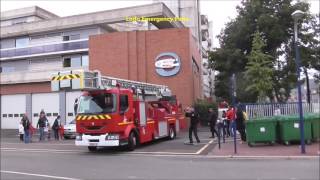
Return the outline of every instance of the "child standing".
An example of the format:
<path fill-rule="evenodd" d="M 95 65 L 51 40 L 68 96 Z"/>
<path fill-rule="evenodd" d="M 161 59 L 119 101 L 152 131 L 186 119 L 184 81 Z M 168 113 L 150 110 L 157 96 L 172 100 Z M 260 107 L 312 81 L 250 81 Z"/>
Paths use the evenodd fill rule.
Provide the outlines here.
<path fill-rule="evenodd" d="M 20 141 L 24 141 L 24 128 L 22 122 L 23 121 L 20 121 L 19 126 L 19 133 Z"/>

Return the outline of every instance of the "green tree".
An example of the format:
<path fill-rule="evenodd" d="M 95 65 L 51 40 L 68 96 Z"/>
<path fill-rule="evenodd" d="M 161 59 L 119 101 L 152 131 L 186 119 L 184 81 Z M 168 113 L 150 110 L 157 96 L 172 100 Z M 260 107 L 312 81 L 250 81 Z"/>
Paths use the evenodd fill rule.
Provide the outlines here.
<path fill-rule="evenodd" d="M 273 82 L 272 91 L 267 92 L 267 96 L 271 99 L 275 98 L 282 103 L 287 100 L 290 94 L 291 89 L 295 87 L 296 81 L 295 65 L 294 61 L 293 36 L 293 21 L 291 14 L 298 9 L 307 13 L 300 24 L 299 38 L 302 40 L 301 47 L 302 66 L 308 69 L 312 68 L 320 71 L 319 60 L 319 22 L 316 17 L 310 14 L 309 9 L 309 4 L 305 2 L 295 3 L 291 0 L 242 0 L 241 6 L 237 7 L 238 15 L 235 19 L 226 24 L 225 28 L 218 37 L 221 46 L 209 54 L 209 59 L 211 67 L 220 73 L 216 76 L 215 87 L 215 95 L 219 98 L 230 99 L 230 77 L 234 72 L 237 77 L 237 99 L 243 102 L 256 102 L 257 98 L 257 92 L 251 91 L 243 93 L 247 83 L 242 77 L 248 62 L 248 56 L 251 52 L 252 48 L 253 34 L 258 29 L 264 35 L 265 43 L 264 52 L 270 54 L 274 73 L 272 78 Z"/>
<path fill-rule="evenodd" d="M 268 55 L 263 52 L 263 48 L 266 46 L 258 30 L 254 34 L 254 36 L 252 44 L 252 50 L 248 56 L 248 62 L 245 68 L 245 78 L 247 83 L 248 81 L 248 85 L 246 89 L 245 88 L 246 92 L 250 91 L 257 92 L 258 96 L 258 101 L 261 102 L 265 101 L 266 98 L 268 93 L 273 90 L 272 89 L 273 85 L 272 78 L 273 74 L 272 61 L 272 56 Z"/>

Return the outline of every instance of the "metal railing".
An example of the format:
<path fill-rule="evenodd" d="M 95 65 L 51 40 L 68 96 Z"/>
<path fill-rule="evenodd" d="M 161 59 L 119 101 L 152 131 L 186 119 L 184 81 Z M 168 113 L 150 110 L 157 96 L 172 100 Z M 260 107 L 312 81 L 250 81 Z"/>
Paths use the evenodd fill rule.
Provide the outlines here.
<path fill-rule="evenodd" d="M 83 40 L 68 41 L 49 44 L 38 45 L 34 46 L 30 46 L 22 48 L 18 48 L 2 49 L 0 51 L 0 58 L 9 58 L 19 56 L 28 56 L 38 54 L 50 53 L 62 51 L 67 51 L 80 49 L 84 49 L 88 48 L 88 38 Z"/>
<path fill-rule="evenodd" d="M 255 104 L 243 104 L 245 107 L 246 112 L 249 118 L 250 119 L 264 117 L 269 117 L 277 115 L 294 115 L 299 113 L 298 107 L 298 103 L 297 102 L 294 102 L 290 103 L 275 103 Z M 314 102 L 310 103 L 304 102 L 302 104 L 304 114 L 309 113 L 319 113 L 319 105 L 320 107 L 319 102 Z"/>

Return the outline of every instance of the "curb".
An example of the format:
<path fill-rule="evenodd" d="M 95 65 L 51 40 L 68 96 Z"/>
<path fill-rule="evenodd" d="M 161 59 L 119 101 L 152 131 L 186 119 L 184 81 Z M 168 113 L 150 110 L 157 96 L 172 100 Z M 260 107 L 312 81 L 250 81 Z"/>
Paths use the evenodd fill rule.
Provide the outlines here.
<path fill-rule="evenodd" d="M 308 159 L 310 160 L 320 158 L 320 156 L 315 155 L 305 156 L 240 156 L 236 155 L 222 156 L 217 156 L 209 155 L 205 157 L 216 159 L 214 158 L 219 159 L 254 159 L 252 160 L 256 159 L 275 160 L 279 159 L 283 160 L 300 159 Z"/>

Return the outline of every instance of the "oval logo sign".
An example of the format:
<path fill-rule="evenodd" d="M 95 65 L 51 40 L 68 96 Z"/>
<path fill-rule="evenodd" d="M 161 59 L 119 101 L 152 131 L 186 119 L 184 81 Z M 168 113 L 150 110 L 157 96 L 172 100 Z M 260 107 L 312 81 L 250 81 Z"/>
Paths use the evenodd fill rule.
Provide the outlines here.
<path fill-rule="evenodd" d="M 156 69 L 156 72 L 161 76 L 166 76 L 164 77 L 176 75 L 179 72 L 181 65 L 180 59 L 178 55 L 174 53 L 170 52 L 165 52 L 167 53 L 162 53 L 156 57 L 155 65 Z"/>

